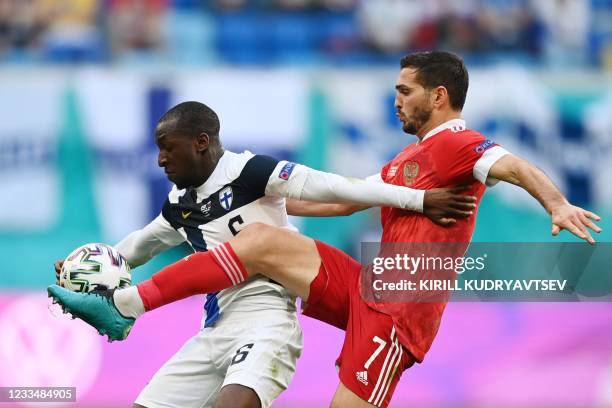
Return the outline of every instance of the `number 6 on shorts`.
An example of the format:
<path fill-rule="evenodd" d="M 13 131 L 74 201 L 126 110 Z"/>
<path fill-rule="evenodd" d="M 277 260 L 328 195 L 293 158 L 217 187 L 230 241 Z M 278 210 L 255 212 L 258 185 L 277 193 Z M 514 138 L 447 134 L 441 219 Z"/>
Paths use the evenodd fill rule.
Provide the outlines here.
<path fill-rule="evenodd" d="M 234 365 L 240 363 L 245 360 L 248 355 L 249 350 L 254 346 L 254 343 L 249 343 L 239 348 L 234 356 L 230 365 Z"/>

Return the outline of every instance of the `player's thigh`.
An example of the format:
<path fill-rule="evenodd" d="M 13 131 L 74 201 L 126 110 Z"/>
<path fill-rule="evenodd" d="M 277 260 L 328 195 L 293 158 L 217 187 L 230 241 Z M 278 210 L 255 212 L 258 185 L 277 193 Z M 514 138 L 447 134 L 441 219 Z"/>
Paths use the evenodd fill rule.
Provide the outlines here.
<path fill-rule="evenodd" d="M 289 230 L 255 222 L 245 228 L 231 241 L 232 248 L 249 272 L 262 274 L 278 282 L 302 298 L 307 300 L 311 283 L 318 274 L 321 260 L 314 241 L 310 238 Z"/>
<path fill-rule="evenodd" d="M 377 407 L 386 407 L 389 402 L 403 371 L 411 366 L 415 361 L 413 357 L 400 343 L 391 317 L 368 307 L 359 295 L 358 287 L 352 290 L 350 314 L 345 339 L 338 363 L 340 367 L 339 372 L 340 380 L 345 387 L 363 400 Z"/>
<path fill-rule="evenodd" d="M 213 408 L 260 408 L 261 406 L 260 398 L 254 390 L 245 386 L 237 384 L 229 384 L 222 387 L 213 405 Z"/>
<path fill-rule="evenodd" d="M 227 370 L 222 389 L 230 385 L 240 385 L 253 390 L 258 397 L 262 407 L 267 408 L 288 386 L 294 375 L 296 365 L 302 349 L 302 333 L 295 313 L 271 311 L 260 314 L 261 318 L 254 314 L 250 314 L 247 319 L 235 322 L 225 321 L 224 325 L 231 326 L 235 337 L 232 341 L 234 346 L 225 356 Z"/>
<path fill-rule="evenodd" d="M 190 408 L 211 407 L 214 400 L 223 383 L 223 372 L 214 365 L 210 348 L 203 338 L 202 331 L 189 340 L 183 347 L 160 368 L 136 399 L 135 403 L 148 408 L 165 407 Z"/>

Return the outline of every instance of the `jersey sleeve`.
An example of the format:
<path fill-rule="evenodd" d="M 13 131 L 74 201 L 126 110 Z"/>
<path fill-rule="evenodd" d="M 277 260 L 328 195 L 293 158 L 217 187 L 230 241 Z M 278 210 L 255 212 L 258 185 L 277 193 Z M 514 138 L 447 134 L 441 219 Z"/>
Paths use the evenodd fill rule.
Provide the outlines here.
<path fill-rule="evenodd" d="M 453 135 L 448 141 L 440 147 L 444 150 L 438 153 L 444 160 L 445 172 L 450 178 L 446 181 L 450 184 L 466 182 L 475 179 L 488 186 L 495 185 L 498 181 L 488 176 L 490 168 L 502 157 L 510 153 L 505 149 L 494 142 L 475 132 L 462 132 Z"/>
<path fill-rule="evenodd" d="M 279 161 L 272 170 L 268 178 L 265 190 L 266 195 L 297 199 L 301 198 L 302 192 L 308 176 L 308 167 L 293 162 L 285 161 Z"/>
<path fill-rule="evenodd" d="M 174 246 L 178 245 L 184 241 L 184 237 L 176 230 L 162 212 L 162 213 L 157 216 L 147 227 L 151 234 L 164 243 L 170 246 Z"/>
<path fill-rule="evenodd" d="M 248 190 L 258 196 L 267 195 L 266 190 L 272 175 L 280 160 L 264 155 L 255 155 L 245 164 L 243 169 L 239 178 L 246 186 Z"/>
<path fill-rule="evenodd" d="M 273 170 L 269 177 L 266 189 L 266 195 L 279 196 L 295 199 L 304 199 L 303 195 L 305 187 L 310 174 L 312 181 L 312 174 L 313 170 L 306 166 L 288 161 L 279 161 Z M 364 179 L 369 182 L 377 182 L 384 183 L 379 172 Z M 320 172 L 320 176 L 327 173 Z"/>
<path fill-rule="evenodd" d="M 171 226 L 169 222 L 161 214 L 150 223 L 143 228 L 130 234 L 116 245 L 115 247 L 120 254 L 125 257 L 131 267 L 136 267 L 145 263 L 161 252 L 171 247 L 178 245 L 184 241 L 183 236 Z"/>
<path fill-rule="evenodd" d="M 483 153 L 474 166 L 473 173 L 474 178 L 490 187 L 493 186 L 500 181 L 488 175 L 491 168 L 498 160 L 511 153 L 500 146 L 496 145 Z"/>

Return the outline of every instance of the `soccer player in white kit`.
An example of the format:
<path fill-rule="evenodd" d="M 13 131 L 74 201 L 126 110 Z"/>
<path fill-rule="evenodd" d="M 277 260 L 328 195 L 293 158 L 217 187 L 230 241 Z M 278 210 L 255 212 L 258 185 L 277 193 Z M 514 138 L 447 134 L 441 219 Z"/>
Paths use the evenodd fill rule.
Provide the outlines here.
<path fill-rule="evenodd" d="M 421 211 L 439 223 L 451 223 L 454 217 L 467 217 L 473 208 L 473 197 L 458 194 L 458 189 L 415 190 L 380 183 L 351 180 L 333 174 L 316 171 L 300 165 L 246 152 L 239 154 L 223 150 L 219 137 L 220 121 L 212 109 L 198 102 L 184 102 L 169 110 L 158 122 L 155 135 L 159 149 L 158 164 L 163 167 L 169 180 L 175 183 L 159 216 L 142 229 L 134 232 L 117 244 L 116 248 L 126 259 L 132 268 L 142 265 L 164 250 L 187 241 L 194 251 L 205 251 L 217 247 L 231 238 L 247 225 L 257 222 L 294 230 L 288 220 L 285 198 L 396 207 Z M 263 276 L 258 276 L 234 287 L 207 294 L 202 328 L 158 371 L 136 399 L 135 406 L 154 407 L 267 407 L 289 384 L 302 348 L 302 334 L 296 315 L 295 296 L 279 284 Z M 56 264 L 56 272 L 61 265 L 61 261 Z M 138 316 L 140 311 L 134 310 L 133 315 Z"/>

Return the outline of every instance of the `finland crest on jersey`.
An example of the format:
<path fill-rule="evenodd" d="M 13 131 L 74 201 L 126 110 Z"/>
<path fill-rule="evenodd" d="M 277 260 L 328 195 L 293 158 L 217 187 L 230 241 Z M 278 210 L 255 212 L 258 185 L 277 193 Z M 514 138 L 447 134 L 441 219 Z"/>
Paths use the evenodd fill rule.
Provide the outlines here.
<path fill-rule="evenodd" d="M 233 195 L 231 186 L 227 186 L 229 187 L 223 188 L 219 194 L 219 201 L 222 207 L 227 211 L 229 211 L 231 207 Z"/>
<path fill-rule="evenodd" d="M 269 179 L 276 179 L 275 170 L 280 161 L 267 156 L 255 155 L 249 152 L 238 154 L 226 150 L 210 177 L 202 186 L 180 190 L 174 187 L 164 205 L 162 215 L 170 224 L 191 246 L 194 251 L 206 251 L 228 241 L 247 225 L 256 222 L 293 229 L 288 220 L 284 198 L 268 196 L 264 195 Z M 268 309 L 277 308 L 285 310 L 295 308 L 295 297 L 291 295 L 281 286 L 264 277 L 255 277 L 239 285 L 207 296 L 205 307 L 206 312 L 205 327 L 212 326 L 220 317 L 223 311 Z"/>

